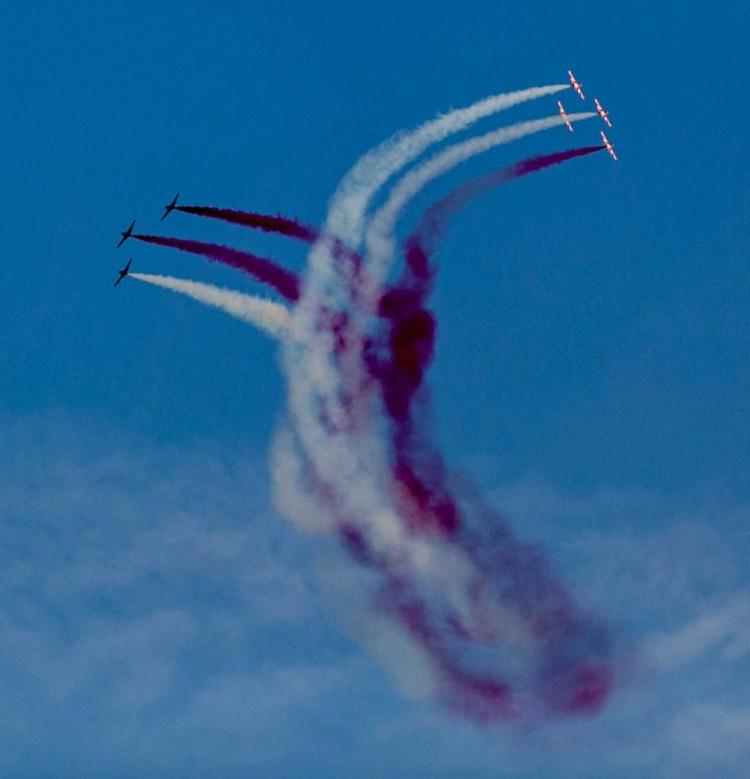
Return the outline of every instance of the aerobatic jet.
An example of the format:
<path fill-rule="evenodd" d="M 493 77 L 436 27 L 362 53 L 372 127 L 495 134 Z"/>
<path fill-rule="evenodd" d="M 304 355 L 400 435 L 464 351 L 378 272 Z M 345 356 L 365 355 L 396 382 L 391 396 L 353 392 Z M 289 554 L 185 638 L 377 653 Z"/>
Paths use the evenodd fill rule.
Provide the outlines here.
<path fill-rule="evenodd" d="M 121 233 L 122 237 L 118 244 L 116 248 L 119 248 L 133 233 L 133 229 L 135 225 L 135 219 L 126 230 Z"/>
<path fill-rule="evenodd" d="M 609 153 L 615 161 L 618 159 L 615 153 L 614 148 L 611 142 L 607 138 L 603 131 L 600 131 L 601 137 L 605 147 Z"/>
<path fill-rule="evenodd" d="M 564 120 L 567 127 L 570 132 L 573 132 L 573 128 L 571 123 L 565 110 L 561 102 L 562 101 L 558 101 L 558 106 L 560 115 Z"/>
<path fill-rule="evenodd" d="M 611 121 L 609 120 L 609 116 L 608 112 L 604 110 L 597 98 L 594 98 L 594 101 L 597 112 L 602 119 L 607 125 L 608 127 L 612 127 Z"/>
<path fill-rule="evenodd" d="M 178 192 L 171 203 L 164 206 L 164 213 L 159 221 L 163 221 L 168 215 L 171 211 L 175 209 L 176 205 L 179 196 Z"/>
<path fill-rule="evenodd" d="M 582 86 L 575 78 L 571 70 L 568 70 L 569 79 L 571 84 L 575 90 L 582 100 L 586 100 L 584 94 L 582 90 Z"/>
<path fill-rule="evenodd" d="M 117 286 L 122 280 L 124 278 L 128 275 L 132 261 L 131 257 L 125 267 L 118 271 L 119 275 L 113 286 Z"/>

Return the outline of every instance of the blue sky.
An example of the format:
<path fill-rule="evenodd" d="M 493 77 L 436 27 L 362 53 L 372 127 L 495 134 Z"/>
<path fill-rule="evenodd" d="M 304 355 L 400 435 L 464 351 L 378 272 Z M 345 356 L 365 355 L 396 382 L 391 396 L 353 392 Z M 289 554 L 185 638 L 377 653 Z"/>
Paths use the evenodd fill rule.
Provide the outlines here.
<path fill-rule="evenodd" d="M 0 757 L 4 772 L 22 776 L 214 771 L 219 774 L 350 775 L 364 764 L 382 776 L 439 775 L 580 776 L 738 776 L 750 753 L 748 689 L 747 521 L 750 515 L 749 319 L 746 46 L 750 15 L 743 3 L 477 3 L 381 3 L 75 3 L 8 7 L 0 36 L 4 99 L 0 224 L 5 259 L 0 270 L 0 513 L 3 595 L 0 605 L 0 721 L 14 735 Z M 115 271 L 132 253 L 135 267 L 254 290 L 247 277 L 160 249 L 131 244 L 115 252 L 118 233 L 135 217 L 141 227 L 230 242 L 302 269 L 305 252 L 288 242 L 176 215 L 157 226 L 162 205 L 179 190 L 185 202 L 211 203 L 322 219 L 335 184 L 361 153 L 397 130 L 491 93 L 562 80 L 569 66 L 610 111 L 620 164 L 596 155 L 512 184 L 482 199 L 457 219 L 441 251 L 435 307 L 440 319 L 438 354 L 431 376 L 440 441 L 451 465 L 470 471 L 522 534 L 547 542 L 581 596 L 611 618 L 636 657 L 631 677 L 600 719 L 556 725 L 533 734 L 476 731 L 403 696 L 347 632 L 317 584 L 316 571 L 330 549 L 291 530 L 270 506 L 266 452 L 285 397 L 274 344 L 242 324 L 168 293 L 127 283 L 113 290 Z M 593 141 L 599 128 L 590 121 L 570 137 L 561 129 L 485 155 L 435 184 L 406 218 L 457 182 L 526 155 Z M 552 99 L 516 109 L 512 120 L 554 112 Z"/>

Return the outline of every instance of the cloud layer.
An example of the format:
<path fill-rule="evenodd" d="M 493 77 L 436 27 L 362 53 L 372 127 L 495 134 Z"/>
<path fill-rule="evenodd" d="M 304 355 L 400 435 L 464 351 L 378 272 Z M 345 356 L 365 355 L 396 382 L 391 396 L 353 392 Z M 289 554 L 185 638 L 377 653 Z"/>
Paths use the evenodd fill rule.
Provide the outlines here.
<path fill-rule="evenodd" d="M 598 719 L 544 726 L 531 732 L 486 730 L 458 723 L 396 693 L 338 624 L 331 624 L 318 568 L 331 588 L 341 584 L 322 538 L 301 537 L 274 516 L 268 504 L 266 468 L 253 452 L 230 453 L 205 446 L 185 450 L 131 439 L 81 422 L 48 419 L 4 420 L 0 428 L 0 589 L 0 726 L 9 747 L 0 752 L 0 772 L 6 775 L 130 775 L 134 773 L 308 775 L 301 765 L 330 776 L 346 776 L 366 764 L 375 776 L 516 776 L 701 777 L 738 776 L 750 755 L 747 658 L 750 585 L 746 571 L 750 509 L 702 492 L 678 499 L 631 490 L 603 489 L 588 495 L 567 495 L 538 479 L 494 487 L 491 495 L 532 538 L 547 543 L 581 593 L 618 620 L 629 663 L 623 684 L 605 713 Z"/>

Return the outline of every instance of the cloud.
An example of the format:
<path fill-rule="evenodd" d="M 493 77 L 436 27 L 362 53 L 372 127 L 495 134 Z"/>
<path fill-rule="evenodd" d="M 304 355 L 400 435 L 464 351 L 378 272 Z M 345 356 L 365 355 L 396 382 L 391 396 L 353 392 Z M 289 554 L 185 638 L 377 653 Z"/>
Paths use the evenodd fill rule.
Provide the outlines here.
<path fill-rule="evenodd" d="M 679 496 L 638 489 L 602 486 L 586 494 L 570 494 L 536 477 L 528 477 L 514 484 L 498 486 L 491 491 L 494 502 L 506 512 L 512 523 L 548 544 L 556 557 L 576 581 L 585 598 L 639 629 L 676 628 L 705 608 L 730 599 L 749 582 L 744 561 L 750 553 L 750 538 L 743 530 L 750 521 L 750 505 L 730 501 L 708 489 L 697 488 Z"/>
<path fill-rule="evenodd" d="M 7 747 L 0 754 L 0 773 L 7 775 L 301 775 L 310 765 L 328 776 L 350 776 L 365 766 L 372 776 L 514 776 L 700 777 L 740 775 L 747 760 L 748 620 L 747 522 L 750 508 L 701 491 L 675 496 L 604 487 L 586 494 L 566 492 L 535 477 L 493 488 L 494 502 L 525 535 L 546 545 L 582 598 L 610 617 L 626 660 L 615 697 L 601 717 L 543 726 L 528 733 L 520 728 L 476 729 L 404 697 L 332 619 L 329 599 L 319 593 L 317 537 L 300 534 L 271 510 L 264 453 L 227 451 L 207 445 L 165 446 L 85 422 L 58 417 L 0 421 L 0 724 Z M 343 576 L 326 564 L 326 588 L 342 590 Z"/>
<path fill-rule="evenodd" d="M 669 670 L 688 663 L 705 654 L 718 646 L 723 645 L 724 649 L 720 656 L 724 661 L 737 662 L 750 650 L 750 591 L 738 592 L 729 602 L 722 606 L 714 607 L 671 632 L 659 632 L 647 637 L 644 641 L 643 650 L 652 664 L 659 669 Z"/>
<path fill-rule="evenodd" d="M 666 735 L 668 740 L 684 758 L 685 770 L 708 776 L 741 776 L 739 769 L 750 761 L 750 708 L 726 706 L 720 703 L 707 702 L 695 705 L 678 714 L 671 723 Z M 717 773 L 727 770 L 731 773 Z"/>
<path fill-rule="evenodd" d="M 347 645 L 332 643 L 313 580 L 310 550 L 270 510 L 265 484 L 267 473 L 262 457 L 251 452 L 230 454 L 197 445 L 188 452 L 93 427 L 81 420 L 27 418 L 0 423 L 0 592 L 0 723 L 12 748 L 0 753 L 0 772 L 78 774 L 148 766 L 150 770 L 178 770 L 187 751 L 206 768 L 225 764 L 217 741 L 201 734 L 216 733 L 245 706 L 234 731 L 243 731 L 241 755 L 235 749 L 234 758 L 247 767 L 266 753 L 266 745 L 250 737 L 262 721 L 264 732 L 282 732 L 304 710 L 340 687 L 354 656 Z M 302 636 L 321 651 L 307 653 L 294 639 Z M 190 749 L 178 747 L 180 740 L 190 741 Z"/>

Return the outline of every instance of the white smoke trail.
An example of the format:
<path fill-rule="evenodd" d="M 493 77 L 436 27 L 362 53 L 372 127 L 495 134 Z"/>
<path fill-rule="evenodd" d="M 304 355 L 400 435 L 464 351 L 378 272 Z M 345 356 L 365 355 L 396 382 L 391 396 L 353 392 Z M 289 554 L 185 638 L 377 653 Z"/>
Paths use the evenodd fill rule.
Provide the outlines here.
<path fill-rule="evenodd" d="M 322 240 L 315 244 L 309 253 L 308 272 L 303 297 L 293 313 L 291 326 L 294 334 L 283 354 L 284 368 L 289 381 L 289 407 L 296 434 L 305 451 L 316 461 L 313 466 L 323 482 L 342 484 L 348 479 L 351 487 L 345 494 L 359 497 L 349 509 L 356 515 L 362 517 L 368 514 L 366 507 L 381 506 L 378 512 L 384 518 L 382 479 L 387 471 L 387 459 L 379 437 L 360 431 L 356 453 L 350 436 L 334 434 L 321 420 L 323 416 L 336 422 L 346 413 L 340 404 L 341 374 L 335 365 L 333 337 L 330 331 L 319 326 L 319 312 L 324 309 L 351 311 L 350 286 L 345 276 L 334 269 L 330 242 Z M 556 93 L 568 88 L 567 83 L 527 89 L 488 97 L 466 108 L 455 110 L 422 125 L 412 132 L 398 134 L 364 155 L 344 177 L 331 199 L 323 234 L 335 236 L 351 247 L 356 249 L 362 238 L 364 214 L 373 195 L 388 178 L 432 145 L 484 118 L 520 103 Z M 362 326 L 355 312 L 350 324 L 354 329 Z M 357 378 L 353 372 L 349 375 L 356 384 Z"/>
<path fill-rule="evenodd" d="M 220 309 L 234 317 L 254 325 L 275 338 L 284 338 L 288 333 L 290 312 L 284 305 L 257 297 L 204 283 L 174 277 L 130 272 L 129 277 L 137 280 L 168 289 L 187 296 L 206 305 Z"/>
<path fill-rule="evenodd" d="M 363 219 L 371 197 L 391 176 L 422 153 L 430 146 L 470 126 L 479 120 L 524 102 L 554 94 L 568 88 L 568 83 L 530 88 L 491 96 L 462 109 L 457 109 L 428 122 L 410 132 L 397 134 L 363 155 L 341 181 L 331 200 L 327 222 L 327 232 L 356 248 L 361 239 Z"/>
<path fill-rule="evenodd" d="M 304 532 L 313 533 L 330 533 L 336 529 L 335 516 L 334 512 L 326 508 L 324 498 L 304 456 L 292 432 L 286 425 L 282 424 L 277 430 L 270 451 L 273 502 L 278 511 Z"/>
<path fill-rule="evenodd" d="M 406 205 L 431 181 L 478 154 L 529 135 L 565 124 L 565 118 L 556 115 L 551 117 L 517 123 L 456 144 L 438 154 L 404 175 L 393 188 L 388 199 L 373 216 L 366 233 L 365 242 L 369 263 L 368 270 L 368 280 L 376 291 L 387 274 L 389 263 L 393 256 L 395 245 L 394 231 L 396 222 Z M 597 116 L 595 112 L 573 114 L 568 117 L 569 122 L 581 121 Z"/>
<path fill-rule="evenodd" d="M 342 179 L 330 200 L 328 215 L 321 235 L 334 236 L 353 249 L 358 249 L 362 239 L 365 214 L 373 196 L 388 179 L 434 144 L 469 127 L 477 121 L 522 103 L 554 94 L 569 88 L 570 84 L 556 84 L 531 88 L 490 96 L 464 108 L 453 110 L 410 131 L 397 133 L 362 156 Z M 327 305 L 346 305 L 346 284 L 342 285 L 342 276 L 334 271 L 329 242 L 322 240 L 314 245 L 309 255 L 307 286 L 306 292 L 311 303 L 315 294 L 327 298 Z M 304 305 L 295 312 L 304 319 L 306 310 Z"/>

